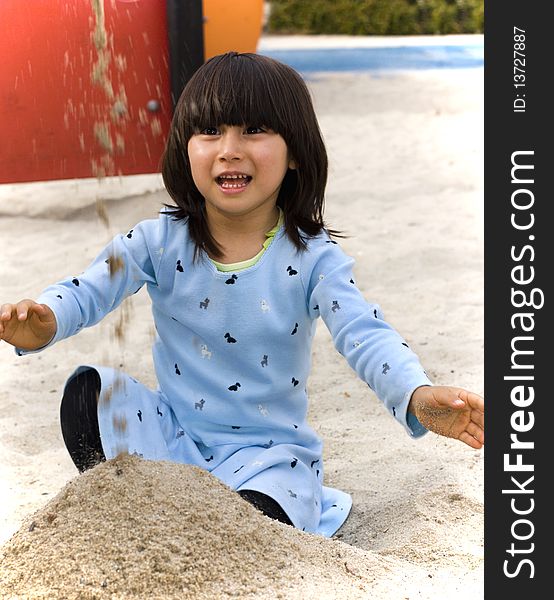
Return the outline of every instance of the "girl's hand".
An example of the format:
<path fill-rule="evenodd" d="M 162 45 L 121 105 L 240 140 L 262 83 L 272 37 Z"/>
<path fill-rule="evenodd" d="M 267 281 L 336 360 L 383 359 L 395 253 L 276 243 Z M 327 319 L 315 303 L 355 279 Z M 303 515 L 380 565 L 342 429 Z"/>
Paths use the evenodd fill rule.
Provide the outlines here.
<path fill-rule="evenodd" d="M 426 428 L 440 435 L 460 440 L 472 448 L 479 449 L 484 445 L 484 400 L 481 396 L 461 388 L 446 386 L 421 386 L 414 391 L 408 408 Z"/>
<path fill-rule="evenodd" d="M 51 309 L 43 304 L 38 304 L 32 300 L 26 299 L 14 304 L 3 304 L 0 308 L 0 339 L 8 343 L 25 350 L 35 350 L 48 344 L 55 335 L 57 328 L 55 316 Z"/>

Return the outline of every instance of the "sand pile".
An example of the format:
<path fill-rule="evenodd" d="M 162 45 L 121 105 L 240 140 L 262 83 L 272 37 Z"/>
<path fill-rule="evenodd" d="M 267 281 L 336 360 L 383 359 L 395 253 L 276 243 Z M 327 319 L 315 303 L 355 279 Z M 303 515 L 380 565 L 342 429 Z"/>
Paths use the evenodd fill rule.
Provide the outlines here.
<path fill-rule="evenodd" d="M 1 565 L 0 586 L 1 598 L 184 598 L 207 599 L 235 597 L 244 598 L 301 598 L 365 597 L 376 574 L 381 576 L 389 570 L 386 559 L 377 559 L 344 543 L 304 533 L 267 518 L 210 474 L 194 466 L 143 460 L 135 456 L 121 455 L 73 479 L 43 508 L 28 518 L 0 552 Z"/>

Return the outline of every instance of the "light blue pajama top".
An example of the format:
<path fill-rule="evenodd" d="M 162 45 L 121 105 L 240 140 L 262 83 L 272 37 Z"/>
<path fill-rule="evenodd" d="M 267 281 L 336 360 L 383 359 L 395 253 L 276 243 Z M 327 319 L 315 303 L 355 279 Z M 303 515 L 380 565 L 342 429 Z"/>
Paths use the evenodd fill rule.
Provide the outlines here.
<path fill-rule="evenodd" d="M 298 251 L 280 226 L 275 238 L 256 264 L 236 273 L 219 271 L 204 253 L 196 263 L 187 220 L 176 221 L 163 212 L 158 218 L 141 222 L 126 234 L 117 236 L 83 273 L 47 288 L 37 300 L 50 306 L 56 316 L 58 330 L 50 345 L 96 323 L 145 284 L 150 295 L 157 334 L 152 355 L 160 388 L 151 391 L 129 376 L 98 366 L 103 386 L 99 403 L 99 422 L 103 448 L 109 459 L 123 449 L 151 459 L 165 459 L 202 466 L 235 490 L 253 489 L 273 497 L 283 508 L 297 528 L 331 537 L 343 523 L 351 507 L 351 497 L 345 493 L 323 485 L 322 442 L 306 421 L 308 398 L 306 392 L 316 320 L 321 315 L 331 334 L 337 349 L 413 438 L 424 434 L 426 429 L 406 410 L 412 393 L 418 386 L 431 384 L 417 358 L 401 336 L 383 320 L 379 307 L 366 301 L 354 283 L 352 272 L 353 260 L 324 232 L 308 241 L 307 251 Z"/>

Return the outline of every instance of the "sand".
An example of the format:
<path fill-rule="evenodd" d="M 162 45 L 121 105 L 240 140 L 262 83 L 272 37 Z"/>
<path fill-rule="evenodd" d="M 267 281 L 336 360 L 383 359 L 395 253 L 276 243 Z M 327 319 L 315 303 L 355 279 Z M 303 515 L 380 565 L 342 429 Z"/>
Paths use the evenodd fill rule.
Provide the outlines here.
<path fill-rule="evenodd" d="M 411 440 L 336 352 L 323 324 L 316 332 L 313 369 L 308 388 L 311 399 L 309 421 L 325 442 L 326 484 L 350 492 L 354 503 L 352 513 L 333 541 L 302 533 L 270 521 L 220 486 L 185 467 L 174 465 L 156 469 L 130 464 L 128 471 L 164 485 L 182 478 L 187 501 L 167 507 L 180 513 L 164 524 L 173 544 L 190 543 L 194 556 L 182 555 L 175 546 L 155 546 L 173 565 L 202 563 L 207 554 L 217 553 L 220 538 L 230 547 L 248 532 L 257 532 L 246 556 L 239 546 L 222 567 L 220 579 L 210 579 L 206 567 L 187 574 L 172 572 L 180 583 L 203 580 L 197 595 L 172 590 L 159 597 L 218 598 L 255 591 L 250 597 L 411 599 L 483 597 L 483 451 L 474 451 L 458 442 L 430 434 L 420 440 Z M 435 383 L 461 385 L 478 393 L 483 392 L 482 69 L 449 71 L 369 74 L 330 74 L 309 79 L 331 163 L 327 200 L 328 223 L 350 235 L 341 246 L 356 259 L 355 278 L 368 300 L 379 302 L 388 320 L 401 331 Z M 1 560 L 2 579 L 30 571 L 28 560 L 39 570 L 66 550 L 53 534 L 79 522 L 88 541 L 80 549 L 88 566 L 108 558 L 103 546 L 93 540 L 97 528 L 91 512 L 106 505 L 105 522 L 114 524 L 126 503 L 151 511 L 151 535 L 158 532 L 157 510 L 143 493 L 146 488 L 119 487 L 118 501 L 110 503 L 109 486 L 100 489 L 100 481 L 116 481 L 112 466 L 78 477 L 64 448 L 58 424 L 59 402 L 65 379 L 77 364 L 93 362 L 122 368 L 151 387 L 156 384 L 149 350 L 153 335 L 147 294 L 139 293 L 128 302 L 124 335 L 116 337 L 120 315 L 114 313 L 97 326 L 41 354 L 18 358 L 9 346 L 0 342 L 0 494 L 0 543 L 17 534 L 4 548 L 11 558 Z M 154 215 L 167 197 L 163 191 L 104 201 L 110 227 L 96 215 L 97 194 L 61 193 L 42 202 L 41 185 L 24 194 L 10 189 L 17 201 L 0 195 L 0 301 L 36 296 L 51 281 L 80 272 L 112 235 Z M 83 598 L 140 598 L 129 583 L 116 588 L 123 580 L 100 564 L 71 593 Z M 218 500 L 225 519 L 197 520 L 185 506 L 210 507 Z M 57 574 L 78 572 L 60 559 L 59 566 L 49 570 L 52 585 L 66 585 Z M 143 563 L 137 541 L 125 568 L 130 574 Z M 85 497 L 87 510 L 78 510 L 64 497 Z M 18 597 L 0 588 L 0 598 L 33 597 L 29 589 Z M 237 579 L 232 568 L 243 561 L 245 579 Z M 152 585 L 156 578 L 144 571 L 141 585 Z M 120 522 L 113 535 L 133 535 Z M 136 517 L 124 510 L 122 520 L 133 524 Z M 9 553 L 15 546 L 25 548 L 18 556 Z M 262 553 L 271 538 L 273 554 Z M 190 540 L 205 535 L 203 546 Z M 121 560 L 120 546 L 111 561 Z M 31 586 L 39 596 L 43 584 Z M 199 499 L 194 489 L 208 493 Z M 253 551 L 260 566 L 254 569 Z"/>
<path fill-rule="evenodd" d="M 267 518 L 210 474 L 193 466 L 143 460 L 135 456 L 121 455 L 73 480 L 43 508 L 30 517 L 0 552 L 3 569 L 0 575 L 0 588 L 7 597 L 76 599 L 81 598 L 193 598 L 202 599 L 221 598 L 320 597 L 319 587 L 333 589 L 331 597 L 339 592 L 343 597 L 362 598 L 377 574 L 384 574 L 392 568 L 392 562 L 362 553 L 344 543 L 310 535 Z"/>

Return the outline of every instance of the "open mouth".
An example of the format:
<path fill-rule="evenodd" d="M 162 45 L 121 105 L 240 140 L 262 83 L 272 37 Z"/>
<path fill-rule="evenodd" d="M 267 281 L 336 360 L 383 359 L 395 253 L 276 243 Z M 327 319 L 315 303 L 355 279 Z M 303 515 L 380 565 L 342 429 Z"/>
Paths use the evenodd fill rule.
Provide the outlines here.
<path fill-rule="evenodd" d="M 245 188 L 250 182 L 252 180 L 252 176 L 246 175 L 241 174 L 239 175 L 225 175 L 217 177 L 216 180 L 219 186 L 223 189 L 228 189 L 228 190 Z"/>

